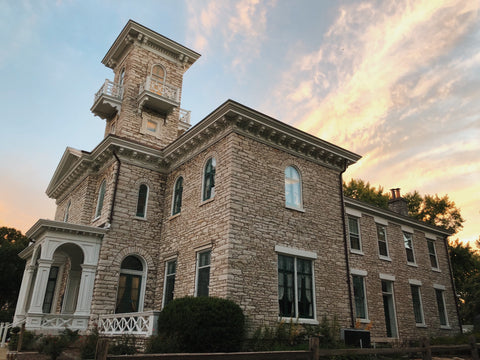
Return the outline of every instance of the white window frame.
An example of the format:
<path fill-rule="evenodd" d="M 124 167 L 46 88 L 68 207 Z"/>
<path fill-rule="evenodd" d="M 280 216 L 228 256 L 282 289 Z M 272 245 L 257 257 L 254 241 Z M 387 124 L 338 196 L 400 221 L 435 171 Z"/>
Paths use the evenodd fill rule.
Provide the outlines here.
<path fill-rule="evenodd" d="M 407 264 L 413 266 L 417 266 L 415 252 L 413 242 L 413 232 L 411 232 L 403 231 L 402 234 L 403 236 L 404 246 L 406 253 L 405 253 L 407 260 Z M 413 261 L 409 261 L 408 258 L 408 251 L 407 244 L 408 240 L 406 235 L 409 235 L 410 237 L 411 248 L 413 259 Z"/>
<path fill-rule="evenodd" d="M 350 252 L 361 255 L 364 255 L 363 251 L 361 235 L 360 224 L 359 218 L 355 216 L 349 215 L 347 215 L 348 229 L 348 234 L 349 242 Z M 357 226 L 358 230 L 358 237 L 359 249 L 352 248 L 352 242 L 351 237 L 352 233 L 350 229 L 350 221 L 351 219 L 356 221 Z"/>
<path fill-rule="evenodd" d="M 211 201 L 215 198 L 217 184 L 216 186 L 217 180 L 216 182 L 217 176 L 217 163 L 216 156 L 213 155 L 208 157 L 206 161 L 204 162 L 202 172 L 202 180 L 201 199 L 201 203 L 205 203 Z M 205 183 L 206 171 L 208 163 L 211 159 L 212 161 L 212 168 L 214 169 L 215 173 L 213 177 L 214 181 L 214 185 L 210 187 L 211 191 L 210 197 L 206 198 L 205 197 Z"/>
<path fill-rule="evenodd" d="M 416 321 L 415 317 L 415 313 L 414 313 L 414 317 L 416 324 L 417 327 L 426 327 L 425 320 L 425 316 L 423 308 L 423 303 L 421 291 L 421 282 L 419 281 L 413 280 L 409 280 L 409 281 L 411 292 L 413 288 L 416 288 L 418 291 L 419 303 L 419 307 L 420 313 L 422 320 L 420 323 Z M 414 308 L 414 312 L 415 312 L 415 302 L 414 304 L 413 293 L 412 295 L 412 304 Z"/>
<path fill-rule="evenodd" d="M 302 176 L 300 171 L 297 166 L 292 165 L 288 165 L 290 166 L 285 167 L 284 174 L 284 185 L 285 207 L 289 209 L 297 210 L 303 212 L 304 212 L 303 201 L 303 185 Z M 287 178 L 287 169 L 290 169 L 289 168 L 293 169 L 296 173 L 298 176 L 298 183 L 299 199 L 299 203 L 297 204 L 293 203 L 289 203 L 287 197 L 287 180 L 290 179 L 294 179 L 290 177 Z M 292 187 L 293 189 L 293 184 Z"/>
<path fill-rule="evenodd" d="M 352 288 L 353 292 L 352 291 L 354 307 L 355 314 L 355 318 L 362 323 L 370 323 L 369 317 L 367 297 L 366 284 L 365 280 L 367 275 L 367 271 L 351 269 Z M 355 277 L 360 278 L 362 281 L 363 293 L 363 304 L 365 316 L 364 318 L 358 317 L 357 316 L 357 311 L 355 302 L 354 283 L 354 279 Z"/>
<path fill-rule="evenodd" d="M 119 272 L 117 286 L 117 292 L 115 300 L 115 305 L 118 298 L 118 289 L 120 278 L 120 274 L 141 275 L 140 295 L 139 296 L 138 313 L 143 312 L 146 287 L 147 273 L 147 265 L 145 259 L 141 256 L 137 254 L 132 253 L 125 256 L 120 263 L 120 267 Z M 121 269 L 121 265 L 125 259 L 130 256 L 138 258 L 142 264 L 142 271 L 126 269 Z M 116 304 L 115 307 L 116 310 Z"/>
<path fill-rule="evenodd" d="M 443 329 L 451 329 L 450 324 L 449 322 L 447 309 L 445 299 L 445 292 L 446 288 L 444 285 L 434 284 L 433 287 L 434 287 L 435 295 L 435 300 L 437 304 L 437 310 L 439 318 L 440 328 Z M 441 297 L 443 309 L 445 316 L 445 320 L 446 324 L 441 324 L 440 314 L 440 310 L 437 297 L 437 291 L 441 292 Z"/>
<path fill-rule="evenodd" d="M 199 277 L 199 271 L 200 269 L 209 268 L 209 277 L 208 292 L 207 296 L 210 296 L 210 288 L 211 282 L 210 284 L 211 274 L 212 254 L 212 250 L 209 246 L 209 248 L 202 249 L 197 251 L 196 256 L 196 268 L 195 281 L 195 285 L 194 296 L 197 297 L 198 295 L 198 291 L 199 283 L 198 285 Z M 210 254 L 210 261 L 208 265 L 200 266 L 200 255 L 207 252 L 211 253 Z"/>
<path fill-rule="evenodd" d="M 376 230 L 377 242 L 377 246 L 379 257 L 380 259 L 384 260 L 391 261 L 389 249 L 387 231 L 387 226 L 384 224 L 376 222 Z M 379 227 L 382 227 L 384 232 L 385 238 L 385 244 L 387 255 L 384 255 L 380 253 L 380 246 L 379 231 Z"/>
<path fill-rule="evenodd" d="M 433 239 L 428 238 L 426 239 L 427 243 L 427 253 L 428 251 L 430 266 L 431 264 L 431 257 L 432 255 L 435 257 L 436 267 L 432 266 L 431 267 L 432 270 L 436 271 L 440 271 L 438 257 L 437 253 L 436 248 L 435 240 Z M 433 254 L 430 253 L 429 244 L 430 242 L 433 246 Z"/>
<path fill-rule="evenodd" d="M 181 202 L 183 202 L 183 189 L 184 177 L 181 175 L 176 178 L 176 179 L 173 186 L 172 197 L 171 210 L 170 215 L 172 216 L 176 216 L 181 214 L 182 210 L 182 205 L 180 205 L 180 208 L 178 213 L 174 213 L 175 202 L 176 190 L 177 184 L 180 179 L 182 179 L 182 193 L 180 197 L 181 198 Z"/>
<path fill-rule="evenodd" d="M 275 245 L 275 251 L 277 254 L 277 268 L 278 266 L 278 255 L 282 255 L 292 257 L 294 258 L 294 271 L 295 307 L 295 314 L 297 314 L 297 317 L 294 318 L 282 317 L 279 316 L 279 321 L 288 320 L 295 321 L 299 323 L 306 324 L 318 325 L 319 323 L 317 319 L 316 302 L 315 279 L 315 264 L 314 260 L 316 260 L 318 256 L 315 252 L 298 249 L 280 245 Z M 312 269 L 312 292 L 313 318 L 302 318 L 298 317 L 298 299 L 297 278 L 297 259 L 301 259 L 311 261 Z M 278 283 L 278 268 L 277 270 L 277 285 Z M 278 301 L 278 293 L 277 295 L 277 303 Z"/>
<path fill-rule="evenodd" d="M 380 276 L 381 282 L 384 281 L 388 282 L 390 284 L 391 288 L 392 303 L 393 309 L 393 315 L 395 322 L 395 336 L 392 336 L 392 338 L 398 338 L 399 336 L 398 325 L 398 321 L 396 305 L 395 294 L 394 284 L 395 282 L 395 278 L 390 277 L 390 279 L 388 276 L 384 277 Z M 387 292 L 383 292 L 383 287 L 382 290 L 382 296 L 385 294 L 390 294 Z"/>

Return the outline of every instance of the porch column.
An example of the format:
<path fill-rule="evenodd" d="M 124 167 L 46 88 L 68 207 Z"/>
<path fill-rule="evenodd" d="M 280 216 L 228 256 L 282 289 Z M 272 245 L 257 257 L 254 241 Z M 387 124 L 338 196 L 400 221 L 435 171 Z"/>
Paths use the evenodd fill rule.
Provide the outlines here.
<path fill-rule="evenodd" d="M 14 323 L 18 322 L 25 318 L 27 302 L 29 297 L 28 295 L 31 290 L 32 281 L 35 269 L 35 266 L 28 264 L 25 268 L 23 275 L 17 303 L 15 312 Z"/>
<path fill-rule="evenodd" d="M 28 311 L 29 314 L 43 314 L 43 304 L 45 296 L 46 288 L 51 267 L 53 260 L 38 259 L 38 267 L 37 274 L 33 290 L 31 302 L 30 307 Z"/>
<path fill-rule="evenodd" d="M 79 289 L 76 309 L 74 315 L 90 315 L 90 309 L 93 293 L 95 274 L 97 266 L 95 265 L 81 264 L 82 270 Z"/>

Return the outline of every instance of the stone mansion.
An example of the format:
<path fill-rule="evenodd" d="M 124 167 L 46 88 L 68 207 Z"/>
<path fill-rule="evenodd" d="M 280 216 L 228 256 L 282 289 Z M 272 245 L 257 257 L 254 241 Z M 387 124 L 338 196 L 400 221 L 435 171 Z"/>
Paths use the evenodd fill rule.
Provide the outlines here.
<path fill-rule="evenodd" d="M 91 112 L 106 121 L 105 137 L 91 152 L 67 148 L 45 193 L 57 201 L 55 220 L 40 220 L 26 233 L 33 243 L 19 254 L 26 262 L 14 322 L 25 322 L 27 330 L 49 332 L 69 328 L 87 331 L 96 325 L 102 335 L 130 333 L 146 337 L 155 332 L 158 313 L 172 299 L 187 296 L 213 296 L 231 299 L 242 307 L 250 330 L 266 325 L 273 326 L 281 319 L 306 324 L 318 324 L 324 316 L 337 318 L 342 328 L 369 327 L 373 339 L 384 341 L 431 335 L 452 335 L 461 331 L 447 248 L 448 231 L 410 219 L 398 189 L 393 191 L 389 211 L 343 196 L 342 175 L 360 156 L 288 125 L 234 101 L 227 100 L 196 125 L 190 128 L 190 112 L 180 108 L 183 74 L 199 58 L 199 54 L 133 21 L 129 20 L 101 62 L 114 71 L 113 82 L 107 79 L 95 95 Z"/>

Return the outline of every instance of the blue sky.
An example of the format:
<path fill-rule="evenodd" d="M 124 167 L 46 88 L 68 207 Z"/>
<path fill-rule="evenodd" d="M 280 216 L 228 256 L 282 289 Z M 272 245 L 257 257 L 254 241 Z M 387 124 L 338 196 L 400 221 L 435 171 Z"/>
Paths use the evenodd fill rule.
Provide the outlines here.
<path fill-rule="evenodd" d="M 230 98 L 364 156 L 362 160 L 347 171 L 344 179 L 359 178 L 386 189 L 398 187 L 405 193 L 416 189 L 423 194 L 448 194 L 461 209 L 466 222 L 459 238 L 472 241 L 480 236 L 480 3 L 476 1 L 394 1 L 242 0 L 148 1 L 0 0 L 0 76 L 3 85 L 0 91 L 0 128 L 3 135 L 0 145 L 0 225 L 13 226 L 25 232 L 39 218 L 54 218 L 55 203 L 45 195 L 45 190 L 66 146 L 90 151 L 102 140 L 105 123 L 90 112 L 93 96 L 106 78 L 113 79 L 111 70 L 101 65 L 101 60 L 127 21 L 132 19 L 202 54 L 201 58 L 187 72 L 184 78 L 182 108 L 192 110 L 192 122 L 196 123 L 226 100 Z"/>

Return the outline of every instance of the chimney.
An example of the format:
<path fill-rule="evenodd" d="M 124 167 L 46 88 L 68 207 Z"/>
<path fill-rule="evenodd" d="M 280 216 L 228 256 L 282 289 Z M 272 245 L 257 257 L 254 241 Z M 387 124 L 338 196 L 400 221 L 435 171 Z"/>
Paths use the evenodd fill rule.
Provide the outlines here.
<path fill-rule="evenodd" d="M 388 203 L 388 206 L 390 210 L 399 214 L 406 216 L 408 216 L 408 212 L 407 201 L 403 198 L 401 197 L 400 192 L 400 188 L 393 188 L 395 189 L 390 189 L 391 193 L 391 198 Z"/>

